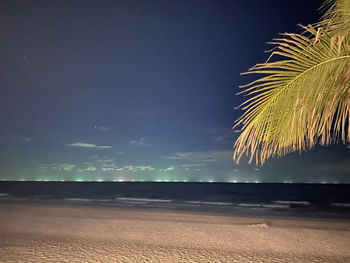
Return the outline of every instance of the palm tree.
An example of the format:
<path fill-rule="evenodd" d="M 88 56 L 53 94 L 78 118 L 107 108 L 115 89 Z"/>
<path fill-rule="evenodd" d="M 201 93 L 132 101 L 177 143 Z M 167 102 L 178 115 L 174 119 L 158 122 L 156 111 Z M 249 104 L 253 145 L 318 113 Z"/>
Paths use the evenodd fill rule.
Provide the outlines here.
<path fill-rule="evenodd" d="M 233 158 L 238 163 L 243 154 L 249 155 L 249 162 L 255 159 L 257 164 L 263 164 L 269 157 L 281 157 L 290 152 L 308 150 L 318 143 L 325 145 L 341 141 L 345 144 L 350 144 L 350 0 L 326 0 L 321 7 L 325 12 L 320 22 L 313 25 L 301 26 L 305 32 L 301 34 L 283 33 L 281 38 L 274 39 L 272 43 L 275 47 L 266 63 L 257 64 L 244 74 L 263 74 L 263 77 L 241 87 L 245 89 L 241 93 L 249 96 L 247 100 L 239 106 L 244 112 L 236 122 L 234 128 L 240 126 L 242 131 L 234 146 L 235 150 Z M 279 55 L 284 59 L 271 62 L 270 58 L 274 55 Z"/>

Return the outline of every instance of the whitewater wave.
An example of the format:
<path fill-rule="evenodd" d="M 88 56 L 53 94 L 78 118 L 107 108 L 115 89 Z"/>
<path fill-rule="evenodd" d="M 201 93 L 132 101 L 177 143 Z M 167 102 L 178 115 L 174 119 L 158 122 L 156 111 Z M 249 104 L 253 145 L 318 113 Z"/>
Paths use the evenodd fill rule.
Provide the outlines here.
<path fill-rule="evenodd" d="M 275 200 L 277 201 L 272 201 L 277 204 L 288 205 L 293 205 L 306 206 L 310 206 L 310 202 L 306 201 L 300 201 L 284 200 Z"/>
<path fill-rule="evenodd" d="M 223 206 L 229 206 L 234 204 L 235 203 L 221 202 L 216 202 L 200 201 L 188 201 L 184 203 L 195 205 L 206 205 Z"/>
<path fill-rule="evenodd" d="M 350 203 L 331 203 L 330 205 L 334 207 L 349 208 L 350 208 Z"/>

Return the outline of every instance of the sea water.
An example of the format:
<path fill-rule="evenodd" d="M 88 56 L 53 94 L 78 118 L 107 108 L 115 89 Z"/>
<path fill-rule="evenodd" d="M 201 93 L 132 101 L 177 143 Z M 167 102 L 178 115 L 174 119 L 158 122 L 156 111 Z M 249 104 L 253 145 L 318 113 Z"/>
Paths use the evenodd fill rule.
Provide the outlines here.
<path fill-rule="evenodd" d="M 147 209 L 165 209 L 214 213 L 221 213 L 233 215 L 272 216 L 285 216 L 350 219 L 350 185 L 344 184 L 282 184 L 220 183 L 198 183 L 130 182 L 0 182 L 0 202 L 23 202 L 70 205 L 85 205 Z"/>

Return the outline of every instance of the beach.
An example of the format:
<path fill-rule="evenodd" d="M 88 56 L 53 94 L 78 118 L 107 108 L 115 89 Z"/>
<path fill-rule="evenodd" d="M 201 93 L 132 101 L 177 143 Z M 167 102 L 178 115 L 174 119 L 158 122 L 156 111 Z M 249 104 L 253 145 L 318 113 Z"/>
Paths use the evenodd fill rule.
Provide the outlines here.
<path fill-rule="evenodd" d="M 29 262 L 350 262 L 350 222 L 345 220 L 316 219 L 240 216 L 191 212 L 127 208 L 117 208 L 55 204 L 51 205 L 22 203 L 0 203 L 0 262 L 8 263 Z"/>

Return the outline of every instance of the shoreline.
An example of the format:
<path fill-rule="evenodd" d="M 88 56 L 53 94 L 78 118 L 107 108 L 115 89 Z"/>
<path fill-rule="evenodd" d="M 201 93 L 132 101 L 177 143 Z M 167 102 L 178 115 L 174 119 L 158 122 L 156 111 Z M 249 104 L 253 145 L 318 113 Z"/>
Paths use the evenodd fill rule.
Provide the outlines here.
<path fill-rule="evenodd" d="M 175 200 L 168 202 L 155 202 L 157 199 L 146 199 L 153 201 L 145 205 L 141 202 L 137 202 L 130 204 L 121 203 L 111 199 L 106 199 L 102 201 L 98 199 L 82 199 L 78 198 L 66 199 L 45 199 L 38 198 L 34 199 L 28 198 L 14 198 L 8 199 L 4 198 L 0 199 L 0 205 L 12 204 L 15 205 L 27 205 L 52 206 L 92 208 L 100 208 L 128 210 L 132 211 L 136 210 L 143 211 L 185 213 L 210 215 L 234 217 L 255 218 L 257 217 L 270 219 L 274 218 L 279 219 L 312 220 L 323 221 L 339 221 L 350 222 L 350 212 L 349 208 L 344 209 L 340 208 L 332 211 L 328 209 L 320 209 L 308 205 L 295 208 L 278 208 L 271 207 L 267 208 L 270 204 L 263 203 L 259 204 L 248 204 L 244 207 L 238 207 L 233 203 L 228 203 L 225 206 L 219 205 L 215 201 L 211 206 L 208 202 L 195 201 L 183 202 Z M 194 203 L 198 204 L 203 203 L 202 205 L 187 205 L 184 203 Z M 141 198 L 140 200 L 145 200 Z M 251 206 L 256 205 L 256 207 Z"/>

